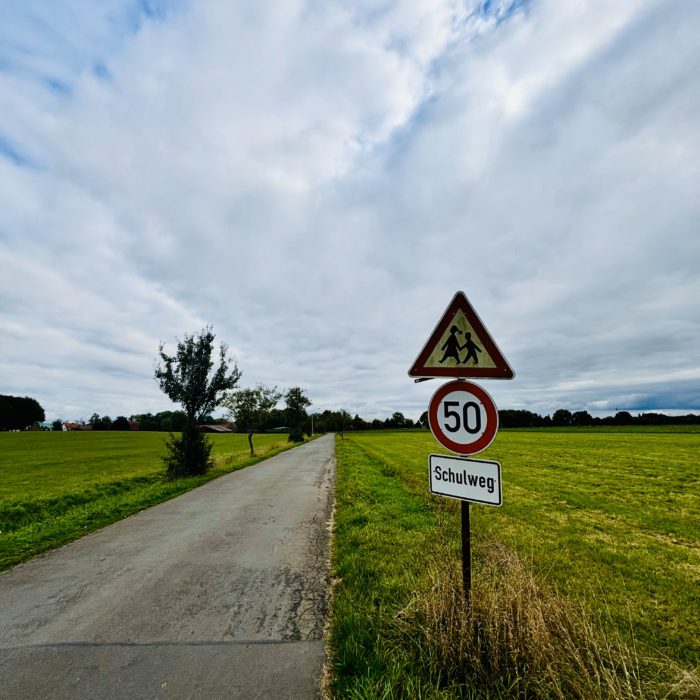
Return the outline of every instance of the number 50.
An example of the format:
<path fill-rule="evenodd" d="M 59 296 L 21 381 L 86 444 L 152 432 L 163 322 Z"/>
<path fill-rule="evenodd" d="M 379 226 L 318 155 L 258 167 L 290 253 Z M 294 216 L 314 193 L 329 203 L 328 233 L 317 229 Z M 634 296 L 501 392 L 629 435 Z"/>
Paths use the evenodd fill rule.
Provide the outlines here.
<path fill-rule="evenodd" d="M 445 419 L 454 418 L 455 422 L 454 425 L 445 424 L 445 429 L 453 433 L 457 432 L 461 428 L 463 418 L 464 429 L 470 434 L 475 434 L 481 431 L 481 413 L 479 405 L 472 401 L 466 402 L 462 409 L 462 418 L 457 411 L 451 409 L 451 407 L 459 407 L 460 403 L 457 401 L 444 401 L 443 406 Z M 473 409 L 474 421 L 474 426 L 470 426 L 470 419 L 471 415 L 469 411 L 470 407 Z"/>

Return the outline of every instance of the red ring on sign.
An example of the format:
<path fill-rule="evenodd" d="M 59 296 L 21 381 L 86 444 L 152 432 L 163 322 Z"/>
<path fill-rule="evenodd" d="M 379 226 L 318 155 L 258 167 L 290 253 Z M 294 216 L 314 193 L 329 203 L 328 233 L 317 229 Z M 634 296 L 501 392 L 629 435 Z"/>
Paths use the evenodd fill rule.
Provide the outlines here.
<path fill-rule="evenodd" d="M 498 413 L 495 403 L 490 395 L 481 387 L 471 382 L 461 380 L 449 382 L 438 389 L 433 395 L 429 403 L 428 418 L 431 431 L 438 442 L 447 449 L 457 454 L 464 455 L 473 455 L 486 449 L 494 440 L 498 430 Z M 473 443 L 467 445 L 453 441 L 442 431 L 438 421 L 438 408 L 445 396 L 454 391 L 465 390 L 477 397 L 484 407 L 486 414 L 486 428 L 482 436 Z"/>

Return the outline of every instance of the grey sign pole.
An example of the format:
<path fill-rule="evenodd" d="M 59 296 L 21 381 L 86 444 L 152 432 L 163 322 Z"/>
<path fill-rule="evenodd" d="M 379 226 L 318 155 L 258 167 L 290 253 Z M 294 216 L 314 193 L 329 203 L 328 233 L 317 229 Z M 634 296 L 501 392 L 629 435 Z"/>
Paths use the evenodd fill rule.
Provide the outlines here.
<path fill-rule="evenodd" d="M 469 605 L 471 601 L 472 576 L 471 555 L 470 509 L 470 502 L 461 500 L 461 533 L 462 555 L 463 581 L 463 588 L 465 600 Z M 463 456 L 468 457 L 468 455 Z"/>

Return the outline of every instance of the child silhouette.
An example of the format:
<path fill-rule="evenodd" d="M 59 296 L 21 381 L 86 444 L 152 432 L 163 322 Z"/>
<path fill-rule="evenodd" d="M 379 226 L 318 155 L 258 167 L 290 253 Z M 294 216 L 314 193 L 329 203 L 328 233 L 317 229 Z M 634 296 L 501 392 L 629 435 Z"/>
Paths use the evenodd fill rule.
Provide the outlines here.
<path fill-rule="evenodd" d="M 450 335 L 440 350 L 445 350 L 443 357 L 439 362 L 444 363 L 447 359 L 451 358 L 455 360 L 458 365 L 460 362 L 459 351 L 464 348 L 461 348 L 456 334 L 463 334 L 456 325 L 453 325 L 450 330 Z"/>
<path fill-rule="evenodd" d="M 471 340 L 471 333 L 467 332 L 465 337 L 466 341 L 464 345 L 459 348 L 459 350 L 464 350 L 465 348 L 468 350 L 467 354 L 465 358 L 462 362 L 462 364 L 467 364 L 470 358 L 473 358 L 474 362 L 474 366 L 479 364 L 478 359 L 476 352 L 482 352 L 482 350 L 477 346 L 475 342 Z"/>

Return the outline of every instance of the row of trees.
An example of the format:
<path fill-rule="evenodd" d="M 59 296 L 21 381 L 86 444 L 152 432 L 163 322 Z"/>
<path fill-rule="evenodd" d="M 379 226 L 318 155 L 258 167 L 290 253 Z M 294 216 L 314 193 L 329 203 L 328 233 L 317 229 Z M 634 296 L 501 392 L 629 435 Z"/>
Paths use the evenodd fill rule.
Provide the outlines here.
<path fill-rule="evenodd" d="M 608 416 L 601 418 L 592 416 L 586 411 L 571 412 L 565 409 L 558 409 L 551 417 L 548 415 L 544 416 L 524 410 L 505 410 L 499 411 L 499 421 L 500 427 L 507 428 L 530 427 L 565 427 L 569 426 L 580 427 L 603 425 L 616 426 L 645 425 L 700 425 L 700 415 L 689 414 L 684 416 L 669 416 L 657 413 L 640 413 L 636 417 L 627 411 L 621 411 L 612 416 Z"/>
<path fill-rule="evenodd" d="M 290 429 L 289 441 L 302 441 L 308 406 L 312 404 L 299 387 L 292 388 L 283 395 L 276 387 L 270 388 L 260 384 L 253 388 L 235 390 L 242 375 L 235 362 L 227 357 L 227 346 L 222 343 L 219 349 L 219 366 L 214 370 L 215 363 L 211 360 L 215 336 L 208 326 L 198 335 L 185 335 L 183 341 L 178 341 L 175 356 L 166 354 L 162 342 L 159 348 L 160 363 L 155 366 L 155 378 L 163 392 L 174 402 L 180 404 L 185 417 L 180 433 L 172 433 L 166 443 L 167 454 L 164 459 L 168 475 L 173 478 L 204 473 L 212 466 L 211 454 L 212 442 L 197 427 L 221 405 L 240 428 L 248 431 L 251 454 L 254 454 L 253 433 L 273 418 L 273 412 L 281 398 L 285 397 L 286 405 L 284 416 Z"/>
<path fill-rule="evenodd" d="M 131 429 L 128 419 L 124 416 L 120 416 L 113 420 L 108 416 L 101 417 L 96 413 L 91 416 L 88 422 L 92 427 L 92 431 L 105 431 L 110 430 L 127 431 Z"/>
<path fill-rule="evenodd" d="M 228 399 L 224 404 L 229 407 L 229 418 L 215 418 L 205 415 L 201 422 L 205 424 L 223 424 L 233 419 L 241 431 L 267 431 L 298 425 L 303 434 L 335 432 L 342 433 L 349 430 L 387 430 L 428 428 L 427 410 L 415 421 L 398 412 L 383 420 L 375 419 L 368 421 L 356 414 L 354 418 L 346 410 L 334 411 L 329 410 L 308 415 L 302 409 L 309 405 L 299 406 L 301 401 L 308 400 L 298 388 L 283 394 L 259 384 L 255 389 L 244 389 L 237 393 L 235 400 Z M 559 409 L 552 415 L 542 415 L 525 410 L 499 410 L 499 424 L 503 428 L 538 427 L 580 427 L 602 425 L 624 426 L 635 425 L 685 425 L 700 424 L 700 415 L 670 416 L 657 413 L 649 413 L 634 415 L 626 411 L 617 412 L 614 416 L 593 417 L 586 411 L 571 412 L 565 409 Z M 185 411 L 164 411 L 154 415 L 150 413 L 133 415 L 128 419 L 138 421 L 140 431 L 182 432 L 186 419 Z M 129 430 L 129 422 L 122 416 L 112 421 L 109 416 L 100 417 L 94 413 L 89 422 L 93 425 L 93 430 Z M 282 397 L 287 401 L 287 408 L 277 408 L 277 404 Z M 54 430 L 62 430 L 61 420 L 54 422 Z"/>
<path fill-rule="evenodd" d="M 499 425 L 503 428 L 538 427 L 578 427 L 603 425 L 614 426 L 647 425 L 700 425 L 700 415 L 690 414 L 683 416 L 669 416 L 657 413 L 645 413 L 634 416 L 627 411 L 619 411 L 615 415 L 601 418 L 592 416 L 586 411 L 571 412 L 565 409 L 559 409 L 551 415 L 544 416 L 525 410 L 499 410 Z M 356 414 L 354 418 L 345 410 L 333 412 L 327 410 L 313 415 L 315 432 L 325 433 L 334 431 L 341 433 L 348 430 L 387 430 L 428 428 L 428 411 L 424 412 L 416 422 L 399 412 L 395 412 L 391 417 L 384 420 L 376 419 L 368 422 Z M 310 425 L 310 418 L 304 429 L 308 432 Z"/>
<path fill-rule="evenodd" d="M 229 416 L 236 422 L 237 428 L 241 431 L 247 431 L 251 455 L 254 455 L 253 431 L 286 427 L 290 428 L 289 441 L 300 442 L 304 439 L 303 435 L 308 418 L 306 408 L 312 404 L 301 388 L 295 387 L 284 393 L 278 392 L 276 387 L 271 388 L 259 383 L 255 388 L 244 389 L 227 394 L 222 400 L 222 404 L 228 411 Z M 287 407 L 283 410 L 275 408 L 283 397 Z"/>

